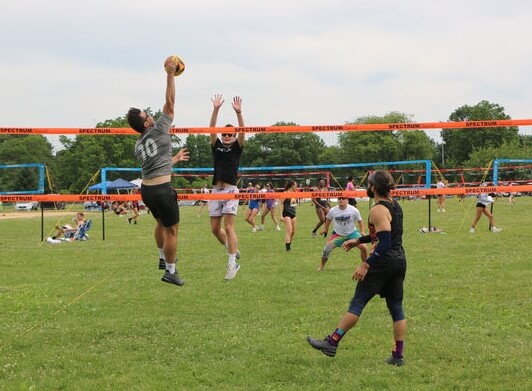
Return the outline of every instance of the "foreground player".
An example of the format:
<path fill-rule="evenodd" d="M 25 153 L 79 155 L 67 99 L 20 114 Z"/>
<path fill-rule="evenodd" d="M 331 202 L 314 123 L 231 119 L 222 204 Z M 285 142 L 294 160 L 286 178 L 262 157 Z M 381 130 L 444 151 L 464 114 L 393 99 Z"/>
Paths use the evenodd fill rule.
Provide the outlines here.
<path fill-rule="evenodd" d="M 190 158 L 186 149 L 182 149 L 173 157 L 169 129 L 174 117 L 175 93 L 175 86 L 174 73 L 178 64 L 171 56 L 165 60 L 164 66 L 167 74 L 166 83 L 165 103 L 163 107 L 163 113 L 157 121 L 145 111 L 135 108 L 130 108 L 127 114 L 127 119 L 130 126 L 141 134 L 135 145 L 135 154 L 142 166 L 142 177 L 141 196 L 144 203 L 149 209 L 156 220 L 156 224 L 154 234 L 156 243 L 159 249 L 159 269 L 166 269 L 161 281 L 181 286 L 185 283 L 180 278 L 176 269 L 177 257 L 177 244 L 179 217 L 179 210 L 176 191 L 171 185 L 172 166 L 179 161 L 186 161 Z"/>
<path fill-rule="evenodd" d="M 245 133 L 236 134 L 233 130 L 221 134 L 221 142 L 216 133 L 210 134 L 211 147 L 213 156 L 214 169 L 212 194 L 238 194 L 237 179 L 239 164 L 245 140 Z M 238 198 L 228 200 L 210 200 L 208 204 L 212 232 L 219 242 L 228 247 L 228 262 L 225 280 L 233 280 L 241 266 L 235 260 L 240 257 L 237 247 L 237 237 L 235 229 L 235 223 L 239 202 Z M 212 98 L 213 108 L 210 123 L 211 128 L 216 127 L 218 112 L 224 101 L 219 93 Z M 239 128 L 244 126 L 241 105 L 242 101 L 240 97 L 233 97 L 232 106 L 237 116 Z M 222 216 L 224 221 L 224 227 L 221 226 Z M 233 127 L 231 124 L 225 127 Z"/>
<path fill-rule="evenodd" d="M 349 204 L 349 200 L 345 197 L 338 197 L 338 205 L 330 209 L 326 217 L 326 221 L 323 229 L 319 234 L 327 236 L 329 227 L 333 222 L 333 233 L 324 247 L 320 264 L 318 271 L 323 271 L 330 254 L 336 248 L 342 246 L 345 241 L 358 238 L 364 234 L 364 225 L 359 210 L 355 207 Z M 366 261 L 367 255 L 367 249 L 364 243 L 358 245 L 362 262 Z M 356 221 L 360 231 L 354 226 Z"/>
<path fill-rule="evenodd" d="M 395 344 L 391 357 L 385 361 L 389 364 L 399 366 L 404 365 L 403 352 L 403 344 L 406 333 L 406 322 L 403 311 L 403 283 L 406 271 L 406 259 L 402 244 L 403 222 L 403 215 L 401 207 L 392 197 L 390 192 L 394 187 L 393 177 L 386 171 L 376 171 L 368 178 L 368 196 L 375 199 L 375 203 L 370 212 L 368 221 L 370 234 L 357 239 L 348 240 L 343 244 L 343 248 L 348 251 L 362 243 L 378 240 L 377 246 L 367 260 L 358 266 L 353 275 L 353 279 L 358 281 L 355 292 L 347 312 L 343 316 L 334 332 L 322 340 L 317 340 L 309 336 L 307 340 L 312 347 L 331 357 L 335 356 L 339 342 L 345 334 L 356 325 L 363 310 L 367 303 L 377 294 L 385 298 L 388 309 L 393 321 L 393 329 Z"/>

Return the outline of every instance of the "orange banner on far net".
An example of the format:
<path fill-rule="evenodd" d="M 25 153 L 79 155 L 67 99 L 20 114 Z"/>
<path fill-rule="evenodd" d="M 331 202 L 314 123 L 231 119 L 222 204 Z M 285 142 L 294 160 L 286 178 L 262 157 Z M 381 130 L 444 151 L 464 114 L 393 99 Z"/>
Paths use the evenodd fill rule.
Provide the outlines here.
<path fill-rule="evenodd" d="M 266 126 L 244 127 L 234 127 L 235 131 L 247 133 L 276 133 L 299 132 L 337 132 L 360 131 L 386 131 L 432 129 L 448 129 L 497 127 L 518 126 L 523 126 L 532 125 L 532 119 L 517 119 L 513 120 L 494 120 L 472 121 L 450 122 L 427 122 L 405 123 L 365 124 L 327 125 L 299 126 Z M 138 135 L 139 133 L 130 128 L 51 128 L 29 127 L 0 127 L 0 134 L 9 134 L 30 135 L 34 134 L 49 135 L 55 134 L 72 135 L 76 134 L 83 135 Z M 222 132 L 222 128 L 197 127 L 174 127 L 170 129 L 170 134 L 179 134 L 218 133 Z M 224 133 L 228 128 L 223 128 Z"/>
<path fill-rule="evenodd" d="M 336 198 L 340 197 L 355 198 L 367 197 L 366 190 L 358 190 L 356 191 L 316 191 L 294 192 L 270 193 L 250 193 L 228 194 L 178 194 L 177 200 L 214 200 L 237 199 L 243 200 L 260 199 L 311 198 Z M 434 189 L 400 189 L 392 191 L 392 195 L 398 197 L 415 197 L 445 195 L 474 195 L 482 193 L 503 193 L 532 192 L 532 185 L 515 185 L 511 186 L 500 186 Z M 133 201 L 141 199 L 140 194 L 128 194 L 94 195 L 89 194 L 79 195 L 72 194 L 66 195 L 49 194 L 47 195 L 0 195 L 0 202 L 6 202 L 4 203 L 38 201 L 57 202 L 61 201 L 68 202 L 102 202 L 125 201 Z"/>

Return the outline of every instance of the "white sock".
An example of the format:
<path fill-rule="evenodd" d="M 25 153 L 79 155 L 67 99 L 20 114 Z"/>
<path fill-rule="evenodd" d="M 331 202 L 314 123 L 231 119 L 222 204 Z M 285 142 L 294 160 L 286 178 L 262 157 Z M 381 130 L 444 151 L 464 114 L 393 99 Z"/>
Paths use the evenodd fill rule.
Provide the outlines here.
<path fill-rule="evenodd" d="M 175 263 L 169 264 L 171 263 L 166 263 L 166 269 L 170 274 L 174 274 L 175 272 Z"/>
<path fill-rule="evenodd" d="M 236 254 L 229 254 L 228 266 L 233 267 L 235 265 L 236 261 Z"/>
<path fill-rule="evenodd" d="M 159 258 L 165 260 L 165 257 L 164 252 L 162 248 L 159 248 Z"/>

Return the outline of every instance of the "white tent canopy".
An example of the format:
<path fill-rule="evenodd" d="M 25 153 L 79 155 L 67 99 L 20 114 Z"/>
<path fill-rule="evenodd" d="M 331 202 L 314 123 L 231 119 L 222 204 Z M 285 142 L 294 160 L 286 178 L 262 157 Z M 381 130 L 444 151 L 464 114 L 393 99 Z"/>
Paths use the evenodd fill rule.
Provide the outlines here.
<path fill-rule="evenodd" d="M 138 179 L 131 180 L 130 183 L 131 183 L 137 187 L 140 188 L 142 184 L 142 179 L 140 178 L 136 178 Z"/>

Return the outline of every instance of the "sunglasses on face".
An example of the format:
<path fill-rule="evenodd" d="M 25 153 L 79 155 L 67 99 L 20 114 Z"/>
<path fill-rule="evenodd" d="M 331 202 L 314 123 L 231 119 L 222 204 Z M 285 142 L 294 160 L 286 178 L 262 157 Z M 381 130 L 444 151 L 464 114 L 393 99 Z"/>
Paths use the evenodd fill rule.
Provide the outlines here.
<path fill-rule="evenodd" d="M 344 197 L 338 197 L 338 200 L 345 200 L 348 198 Z"/>
<path fill-rule="evenodd" d="M 236 136 L 234 134 L 226 133 L 222 133 L 221 136 L 224 137 L 232 137 Z"/>

